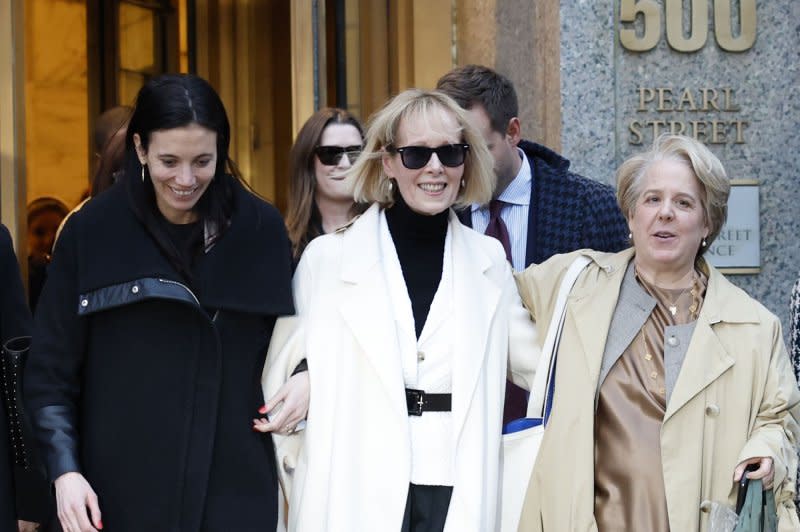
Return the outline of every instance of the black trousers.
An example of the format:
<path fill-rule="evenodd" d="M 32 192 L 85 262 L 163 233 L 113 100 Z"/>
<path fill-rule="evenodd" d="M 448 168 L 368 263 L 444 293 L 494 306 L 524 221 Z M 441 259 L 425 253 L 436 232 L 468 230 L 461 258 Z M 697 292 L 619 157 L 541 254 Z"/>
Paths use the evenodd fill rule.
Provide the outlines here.
<path fill-rule="evenodd" d="M 452 486 L 435 486 L 410 484 L 401 532 L 443 532 L 452 493 Z"/>

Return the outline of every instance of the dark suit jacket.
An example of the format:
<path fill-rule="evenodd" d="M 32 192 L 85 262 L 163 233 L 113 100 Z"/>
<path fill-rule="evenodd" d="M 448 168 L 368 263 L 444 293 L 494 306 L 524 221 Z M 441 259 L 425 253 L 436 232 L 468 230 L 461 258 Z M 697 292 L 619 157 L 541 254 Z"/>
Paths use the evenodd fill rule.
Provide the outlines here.
<path fill-rule="evenodd" d="M 626 221 L 617 205 L 613 189 L 607 185 L 578 175 L 569 171 L 570 161 L 542 145 L 523 140 L 519 144 L 531 165 L 532 171 L 532 185 L 527 232 L 526 266 L 541 263 L 553 255 L 586 248 L 602 251 L 615 252 L 628 247 L 628 229 Z M 472 227 L 471 209 L 467 208 L 459 212 L 459 217 L 465 225 Z M 519 231 L 520 228 L 509 227 L 509 232 Z"/>

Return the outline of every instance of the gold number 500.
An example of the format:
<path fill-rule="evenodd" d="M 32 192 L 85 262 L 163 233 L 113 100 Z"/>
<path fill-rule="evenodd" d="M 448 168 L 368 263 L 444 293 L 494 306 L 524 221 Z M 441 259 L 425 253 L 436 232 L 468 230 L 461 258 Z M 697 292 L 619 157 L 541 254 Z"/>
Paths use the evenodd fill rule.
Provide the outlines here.
<path fill-rule="evenodd" d="M 708 0 L 690 0 L 690 13 L 691 29 L 689 34 L 685 35 L 683 24 L 683 8 L 684 0 L 665 0 L 667 42 L 671 48 L 681 52 L 695 52 L 704 46 L 708 37 Z M 733 36 L 732 0 L 713 0 L 714 14 L 714 29 L 716 40 L 721 48 L 730 52 L 740 52 L 748 50 L 753 46 L 756 36 L 756 0 L 739 0 L 739 9 L 740 31 L 737 37 Z M 643 19 L 643 32 L 639 36 L 633 27 L 621 27 L 619 32 L 620 42 L 626 49 L 639 52 L 648 51 L 655 48 L 660 38 L 661 18 L 660 5 L 654 0 L 620 0 L 620 23 L 633 23 L 640 14 Z"/>

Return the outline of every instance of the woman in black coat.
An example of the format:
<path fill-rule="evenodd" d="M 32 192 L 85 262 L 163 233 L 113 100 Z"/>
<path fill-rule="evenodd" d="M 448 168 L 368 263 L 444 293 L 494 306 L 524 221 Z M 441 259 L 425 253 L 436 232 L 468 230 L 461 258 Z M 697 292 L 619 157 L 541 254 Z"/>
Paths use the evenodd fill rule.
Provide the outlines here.
<path fill-rule="evenodd" d="M 208 83 L 191 75 L 166 75 L 150 81 L 141 90 L 127 132 L 123 182 L 93 199 L 68 221 L 58 241 L 38 309 L 26 384 L 26 397 L 55 487 L 60 521 L 67 532 L 101 529 L 115 531 L 226 531 L 275 530 L 278 512 L 276 471 L 272 440 L 250 430 L 249 423 L 264 400 L 258 383 L 276 317 L 293 313 L 289 240 L 278 212 L 244 187 L 231 173 L 235 169 L 228 157 L 230 128 L 222 103 Z M 284 427 L 296 425 L 307 388 L 306 374 L 294 376 L 285 388 L 295 390 L 274 421 Z"/>
<path fill-rule="evenodd" d="M 30 334 L 30 314 L 26 306 L 19 270 L 10 235 L 5 226 L 0 225 L 0 344 L 14 337 Z M 11 447 L 7 414 L 0 400 L 0 532 L 16 531 L 17 527 L 15 509 L 14 481 L 11 460 Z"/>
<path fill-rule="evenodd" d="M 33 463 L 27 469 L 12 463 L 12 455 L 9 420 L 2 399 L 0 399 L 0 532 L 36 530 L 37 524 L 46 521 L 50 501 L 46 483 Z M 0 345 L 6 344 L 9 340 L 30 335 L 31 325 L 31 318 L 26 301 L 19 269 L 10 234 L 5 226 L 0 225 Z M 29 448 L 27 454 L 29 460 L 36 461 Z M 0 379 L 0 386 L 10 386 Z M 8 390 L 0 390 L 1 395 Z"/>

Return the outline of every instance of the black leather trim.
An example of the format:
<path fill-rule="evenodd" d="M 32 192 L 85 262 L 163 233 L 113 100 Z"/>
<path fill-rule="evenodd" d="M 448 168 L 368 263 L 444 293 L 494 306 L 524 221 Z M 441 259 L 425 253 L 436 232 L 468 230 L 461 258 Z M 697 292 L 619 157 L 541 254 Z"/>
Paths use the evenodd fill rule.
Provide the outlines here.
<path fill-rule="evenodd" d="M 59 405 L 44 406 L 32 415 L 33 421 L 38 429 L 36 433 L 40 444 L 44 451 L 44 459 L 47 469 L 48 477 L 51 482 L 63 474 L 69 472 L 80 472 L 78 453 L 78 438 L 76 428 L 76 420 L 72 409 Z"/>
<path fill-rule="evenodd" d="M 142 278 L 97 289 L 79 296 L 78 305 L 78 315 L 85 316 L 122 306 L 136 303 L 150 299 L 163 299 L 184 302 L 193 306 L 200 307 L 199 303 L 196 297 L 189 288 L 177 281 L 158 278 Z"/>

